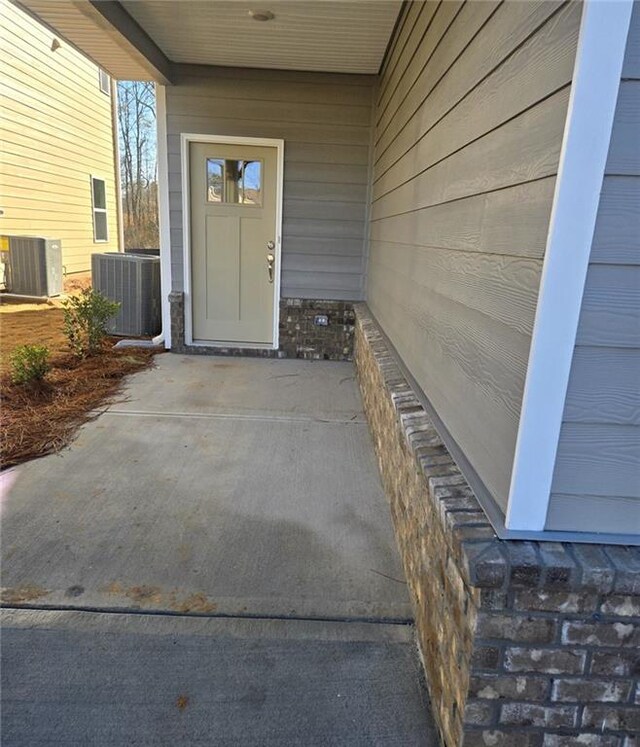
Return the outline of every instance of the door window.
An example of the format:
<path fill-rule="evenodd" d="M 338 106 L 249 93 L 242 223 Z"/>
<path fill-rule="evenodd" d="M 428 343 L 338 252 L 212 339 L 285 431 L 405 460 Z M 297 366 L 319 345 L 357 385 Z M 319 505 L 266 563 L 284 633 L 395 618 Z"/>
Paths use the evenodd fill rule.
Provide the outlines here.
<path fill-rule="evenodd" d="M 207 172 L 207 201 L 213 203 L 222 203 L 261 206 L 262 202 L 262 162 L 258 160 L 246 160 L 215 158 L 208 158 L 206 162 Z"/>

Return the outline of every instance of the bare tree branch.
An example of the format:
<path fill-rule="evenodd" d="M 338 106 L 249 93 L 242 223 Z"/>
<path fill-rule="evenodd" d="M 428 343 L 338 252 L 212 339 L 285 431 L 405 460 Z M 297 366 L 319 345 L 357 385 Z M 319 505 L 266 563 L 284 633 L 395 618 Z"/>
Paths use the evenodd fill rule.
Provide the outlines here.
<path fill-rule="evenodd" d="M 157 205 L 157 180 L 155 89 L 153 83 L 147 82 L 118 82 L 118 115 L 123 218 L 126 248 L 158 247 L 159 243 Z"/>

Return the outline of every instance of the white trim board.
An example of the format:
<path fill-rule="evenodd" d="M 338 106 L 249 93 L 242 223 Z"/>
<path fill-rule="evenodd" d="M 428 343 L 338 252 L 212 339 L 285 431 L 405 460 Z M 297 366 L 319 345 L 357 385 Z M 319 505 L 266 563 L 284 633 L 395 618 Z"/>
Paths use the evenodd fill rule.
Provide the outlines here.
<path fill-rule="evenodd" d="M 171 255 L 170 219 L 168 154 L 167 133 L 166 96 L 166 87 L 156 83 L 157 151 L 158 175 L 158 210 L 161 268 L 161 301 L 162 331 L 165 349 L 170 349 L 172 344 L 171 333 L 171 319 L 169 297 L 172 287 Z"/>
<path fill-rule="evenodd" d="M 211 347 L 256 348 L 277 350 L 279 346 L 279 308 L 281 277 L 283 194 L 284 166 L 284 140 L 278 139 L 181 133 L 181 150 L 183 238 L 185 344 Z M 223 343 L 193 341 L 192 297 L 191 290 L 191 261 L 189 165 L 189 146 L 191 142 L 202 142 L 241 145 L 251 145 L 261 147 L 272 147 L 277 149 L 276 204 L 276 241 L 275 256 L 276 269 L 274 281 L 273 337 L 273 345 L 262 345 L 238 343 L 230 341 Z"/>
<path fill-rule="evenodd" d="M 562 420 L 597 212 L 613 124 L 632 9 L 633 0 L 606 2 L 602 0 L 585 0 L 583 10 L 571 91 L 547 241 L 518 431 L 505 524 L 509 531 L 542 531 L 545 527 Z"/>

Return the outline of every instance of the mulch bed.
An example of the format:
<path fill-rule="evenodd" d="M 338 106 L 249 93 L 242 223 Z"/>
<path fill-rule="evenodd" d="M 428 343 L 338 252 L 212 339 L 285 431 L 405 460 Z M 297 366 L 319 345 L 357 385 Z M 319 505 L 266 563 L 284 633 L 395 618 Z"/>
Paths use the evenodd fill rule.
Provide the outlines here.
<path fill-rule="evenodd" d="M 41 383 L 34 385 L 14 385 L 7 372 L 0 377 L 0 395 L 2 402 L 0 413 L 0 468 L 4 469 L 59 450 L 71 441 L 80 425 L 96 417 L 109 403 L 113 402 L 120 390 L 125 376 L 150 366 L 157 350 L 143 348 L 113 349 L 114 340 L 106 340 L 101 354 L 81 360 L 66 352 L 52 359 L 52 369 Z"/>

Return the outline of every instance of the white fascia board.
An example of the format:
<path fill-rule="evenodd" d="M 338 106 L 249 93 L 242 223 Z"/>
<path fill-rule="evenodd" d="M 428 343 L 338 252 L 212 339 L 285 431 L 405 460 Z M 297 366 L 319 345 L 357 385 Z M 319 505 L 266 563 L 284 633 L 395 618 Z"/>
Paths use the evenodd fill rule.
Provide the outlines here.
<path fill-rule="evenodd" d="M 611 135 L 632 9 L 634 0 L 585 0 L 584 4 L 572 84 L 548 235 L 524 390 L 505 524 L 508 530 L 541 531 L 545 526 L 568 384 L 595 224 Z"/>
<path fill-rule="evenodd" d="M 162 331 L 165 349 L 171 349 L 171 321 L 169 295 L 172 289 L 171 262 L 170 214 L 169 201 L 169 179 L 168 156 L 166 100 L 166 91 L 165 86 L 156 84 L 157 157 L 158 179 L 158 208 L 161 272 L 161 301 Z"/>

